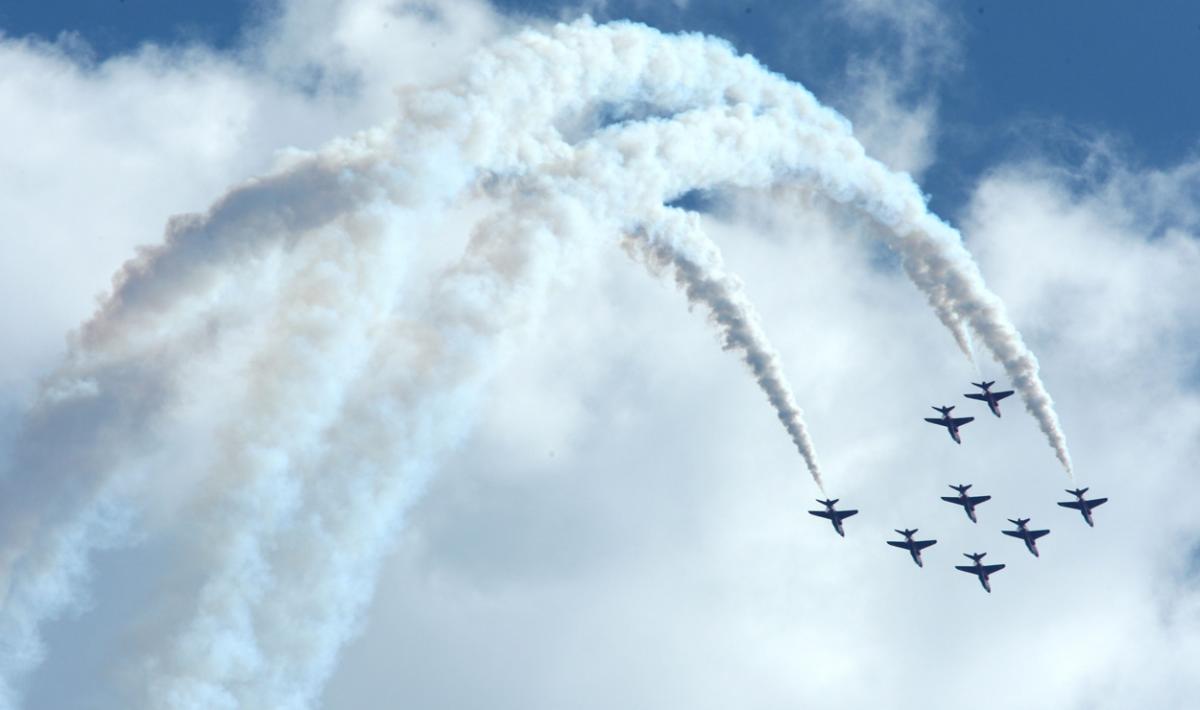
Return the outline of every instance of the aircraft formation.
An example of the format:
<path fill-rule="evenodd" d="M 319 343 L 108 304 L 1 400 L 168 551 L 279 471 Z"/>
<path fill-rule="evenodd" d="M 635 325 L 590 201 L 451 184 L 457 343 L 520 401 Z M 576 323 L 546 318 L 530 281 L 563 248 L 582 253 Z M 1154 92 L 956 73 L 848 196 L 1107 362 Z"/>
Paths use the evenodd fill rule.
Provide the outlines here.
<path fill-rule="evenodd" d="M 976 576 L 985 591 L 991 592 L 990 575 L 1006 568 L 1006 564 L 982 564 L 987 552 L 963 553 L 973 563 L 969 565 L 955 565 L 956 569 Z M 961 506 L 971 523 L 978 523 L 976 507 L 992 499 L 990 495 L 969 495 L 970 483 L 949 486 L 957 492 L 957 496 L 942 496 L 941 500 Z M 1017 529 L 999 531 L 1004 535 L 1021 540 L 1030 554 L 1038 558 L 1037 540 L 1049 534 L 1049 529 L 1029 529 L 1030 518 L 1008 519 Z M 921 551 L 938 543 L 936 539 L 919 540 L 914 538 L 919 529 L 894 530 L 904 539 L 885 541 L 888 545 L 908 551 L 917 567 L 924 567 Z M 1087 525 L 1094 528 L 1093 509 L 1106 502 L 1107 498 L 1085 499 L 1088 488 L 1066 490 L 1076 499 L 1064 502 L 1056 502 L 1058 506 L 1079 511 Z M 990 389 L 994 381 L 971 383 L 982 392 L 964 394 L 966 398 L 986 403 L 995 417 L 1001 418 L 999 401 L 1014 394 L 1012 390 L 995 392 Z M 825 508 L 821 511 L 807 511 L 812 515 L 829 520 L 837 534 L 845 538 L 843 520 L 857 514 L 859 510 L 837 510 L 835 506 L 839 499 L 817 500 Z M 925 421 L 945 427 L 955 443 L 962 444 L 959 428 L 973 421 L 975 417 L 954 417 L 950 414 L 954 406 L 932 407 L 943 416 L 936 418 L 926 418 Z"/>

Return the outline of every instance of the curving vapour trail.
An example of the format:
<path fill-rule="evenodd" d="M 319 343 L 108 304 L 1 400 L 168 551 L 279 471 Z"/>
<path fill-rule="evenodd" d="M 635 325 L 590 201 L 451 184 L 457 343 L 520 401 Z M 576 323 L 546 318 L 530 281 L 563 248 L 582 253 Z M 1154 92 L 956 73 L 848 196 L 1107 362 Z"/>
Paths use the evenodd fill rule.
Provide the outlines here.
<path fill-rule="evenodd" d="M 45 388 L 4 478 L 0 530 L 0 708 L 16 707 L 15 682 L 41 660 L 38 626 L 78 602 L 90 550 L 118 536 L 117 504 L 155 507 L 149 477 L 182 469 L 190 476 L 185 512 L 201 521 L 204 581 L 146 659 L 148 707 L 310 707 L 370 598 L 378 567 L 400 518 L 444 453 L 470 431 L 471 413 L 513 337 L 536 321 L 539 305 L 564 268 L 620 234 L 631 235 L 651 264 L 670 265 L 689 297 L 708 306 L 727 346 L 739 349 L 820 485 L 816 455 L 776 357 L 745 298 L 693 218 L 662 205 L 690 189 L 804 183 L 873 217 L 940 319 L 968 354 L 967 323 L 1003 366 L 1069 472 L 1070 456 L 1034 359 L 952 228 L 928 213 L 917 185 L 867 157 L 845 121 L 806 92 L 717 41 L 696 35 L 669 37 L 639 25 L 581 22 L 513 36 L 477 56 L 463 80 L 442 89 L 405 94 L 396 124 L 341 141 L 277 174 L 234 189 L 205 215 L 175 220 L 164 244 L 132 261 L 116 279 L 113 296 L 81 331 L 67 361 Z M 507 205 L 476 228 L 463 256 L 427 286 L 410 287 L 405 268 L 421 236 L 479 191 Z M 596 129 L 595 116 L 610 106 L 656 115 Z M 72 447 L 57 446 L 56 431 L 75 431 Z M 178 452 L 203 451 L 209 441 L 214 451 L 181 463 Z"/>
<path fill-rule="evenodd" d="M 637 186 L 626 188 L 674 197 L 696 187 L 727 186 L 764 188 L 780 182 L 800 182 L 811 185 L 835 201 L 860 209 L 884 228 L 884 241 L 902 257 L 905 271 L 952 331 L 967 322 L 1006 372 L 1069 475 L 1072 469 L 1069 451 L 1051 399 L 1039 377 L 1039 364 L 1008 316 L 1003 302 L 986 287 L 983 277 L 957 231 L 927 211 L 920 190 L 908 175 L 894 173 L 867 155 L 844 121 L 815 121 L 804 109 L 810 109 L 811 95 L 801 87 L 785 84 L 788 95 L 756 108 L 742 104 L 705 107 L 677 115 L 670 121 L 651 121 L 623 128 L 617 135 L 599 135 L 592 150 L 618 152 L 626 163 L 646 162 L 635 171 Z M 971 353 L 970 341 L 964 333 L 955 335 L 965 353 Z M 818 106 L 812 111 L 828 114 L 833 112 Z"/>
<path fill-rule="evenodd" d="M 740 280 L 725 272 L 720 250 L 703 234 L 698 215 L 675 208 L 661 207 L 656 218 L 646 220 L 628 236 L 631 248 L 653 270 L 671 269 L 679 286 L 690 302 L 705 305 L 713 324 L 719 329 L 724 349 L 738 351 L 801 455 L 814 481 L 824 495 L 825 489 L 815 449 L 799 406 L 783 373 L 779 355 L 770 344 L 763 332 L 754 308 L 742 291 Z"/>
<path fill-rule="evenodd" d="M 506 339 L 527 320 L 559 270 L 571 259 L 565 249 L 585 234 L 569 200 L 543 194 L 535 201 L 526 199 L 477 226 L 465 254 L 418 300 L 437 316 L 412 322 L 396 312 L 382 321 L 364 366 L 349 383 L 320 449 L 295 456 L 290 478 L 301 481 L 286 512 L 278 501 L 281 482 L 259 475 L 263 483 L 238 497 L 246 505 L 235 512 L 254 535 L 226 548 L 202 594 L 197 612 L 153 660 L 147 707 L 200 708 L 223 707 L 309 707 L 334 667 L 338 651 L 356 628 L 355 620 L 369 601 L 376 572 L 406 506 L 418 495 L 441 455 L 469 432 L 473 412 L 493 371 L 500 366 Z M 263 551 L 282 547 L 292 551 L 263 575 Z M 271 525 L 256 523 L 264 513 L 272 513 Z"/>

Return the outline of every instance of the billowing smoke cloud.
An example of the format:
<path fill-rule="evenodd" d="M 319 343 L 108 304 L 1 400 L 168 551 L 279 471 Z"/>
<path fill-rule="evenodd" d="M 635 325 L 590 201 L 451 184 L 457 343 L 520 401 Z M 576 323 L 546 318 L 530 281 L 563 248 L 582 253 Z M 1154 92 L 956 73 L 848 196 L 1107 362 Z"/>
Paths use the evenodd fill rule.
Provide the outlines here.
<path fill-rule="evenodd" d="M 122 505 L 154 506 L 152 477 L 179 474 L 193 493 L 184 507 L 202 521 L 197 549 L 205 561 L 207 579 L 149 655 L 147 705 L 155 707 L 309 707 L 369 600 L 380 559 L 405 509 L 446 450 L 466 434 L 490 373 L 502 364 L 511 337 L 533 324 L 549 288 L 571 263 L 622 234 L 633 235 L 649 262 L 671 267 L 691 300 L 705 304 L 728 346 L 741 352 L 819 484 L 816 455 L 777 361 L 735 279 L 724 272 L 718 254 L 689 217 L 662 205 L 690 189 L 806 183 L 878 220 L 908 273 L 967 353 L 966 322 L 1004 367 L 1069 471 L 1067 448 L 1033 358 L 953 230 L 928 213 L 916 185 L 865 156 L 846 122 L 807 93 L 717 41 L 697 36 L 668 37 L 634 24 L 597 27 L 587 21 L 513 36 L 478 56 L 463 79 L 442 89 L 404 94 L 398 122 L 336 144 L 280 173 L 234 190 L 205 215 L 175 220 L 164 244 L 131 262 L 118 277 L 112 297 L 82 330 L 67 361 L 48 383 L 27 422 L 0 495 L 0 707 L 15 706 L 14 683 L 41 659 L 38 626 L 76 602 L 90 550 L 119 534 Z M 508 206 L 477 226 L 463 256 L 429 285 L 404 273 L 416 245 L 448 215 L 479 194 Z M 604 115 L 625 115 L 626 121 L 596 127 Z"/>

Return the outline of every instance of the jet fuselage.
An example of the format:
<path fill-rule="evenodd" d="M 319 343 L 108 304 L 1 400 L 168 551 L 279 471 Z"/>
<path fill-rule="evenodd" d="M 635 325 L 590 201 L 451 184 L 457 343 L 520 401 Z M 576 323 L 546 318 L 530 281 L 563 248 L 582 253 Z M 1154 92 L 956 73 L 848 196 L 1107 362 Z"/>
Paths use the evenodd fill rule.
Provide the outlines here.
<path fill-rule="evenodd" d="M 942 426 L 946 428 L 952 440 L 959 444 L 963 443 L 962 442 L 959 432 L 960 427 L 974 420 L 974 417 L 953 417 L 949 414 L 954 408 L 953 406 L 945 407 L 932 407 L 943 415 L 939 418 L 924 418 L 927 422 Z"/>
<path fill-rule="evenodd" d="M 981 561 L 985 553 L 979 553 L 975 555 L 965 555 L 973 560 L 974 564 L 969 566 L 956 566 L 956 569 L 976 575 L 986 592 L 991 593 L 990 582 L 990 574 L 1005 568 L 1005 564 L 984 565 Z"/>

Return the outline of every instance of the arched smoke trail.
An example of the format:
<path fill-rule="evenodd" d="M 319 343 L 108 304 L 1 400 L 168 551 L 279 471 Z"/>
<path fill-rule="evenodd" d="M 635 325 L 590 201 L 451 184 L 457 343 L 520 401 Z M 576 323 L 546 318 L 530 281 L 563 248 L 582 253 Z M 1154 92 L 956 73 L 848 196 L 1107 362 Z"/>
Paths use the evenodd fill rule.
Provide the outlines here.
<path fill-rule="evenodd" d="M 625 189 L 674 198 L 693 188 L 723 186 L 760 188 L 791 181 L 811 184 L 833 200 L 858 208 L 884 227 L 885 242 L 902 257 L 906 273 L 946 321 L 968 323 L 1004 369 L 1068 474 L 1072 473 L 1070 455 L 1050 397 L 1040 379 L 1037 359 L 1028 349 L 998 296 L 991 292 L 957 232 L 927 210 L 922 195 L 910 176 L 894 173 L 867 156 L 845 123 L 812 121 L 804 110 L 811 96 L 800 87 L 788 85 L 792 96 L 767 106 L 723 105 L 701 108 L 676 115 L 669 121 L 652 121 L 625 127 L 618 133 L 601 134 L 588 149 L 619 154 L 637 183 Z"/>
<path fill-rule="evenodd" d="M 833 199 L 860 208 L 888 229 L 887 242 L 902 255 L 906 271 L 962 346 L 961 325 L 968 322 L 1002 364 L 1068 470 L 1069 456 L 1035 361 L 953 230 L 928 213 L 916 185 L 866 157 L 846 122 L 807 93 L 715 40 L 694 36 L 670 37 L 627 23 L 598 27 L 587 21 L 516 35 L 480 55 L 464 80 L 443 89 L 405 95 L 397 124 L 337 144 L 279 174 L 235 190 L 206 216 L 176 221 L 165 244 L 127 266 L 107 304 L 84 329 L 68 361 L 45 389 L 4 481 L 5 516 L 0 516 L 0 708 L 15 705 L 12 683 L 39 660 L 38 625 L 71 605 L 112 499 L 134 497 L 156 451 L 185 425 L 180 402 L 195 395 L 214 412 L 231 403 L 255 401 L 246 430 L 215 425 L 208 430 L 221 437 L 235 509 L 212 508 L 237 526 L 213 549 L 213 573 L 199 595 L 195 616 L 152 664 L 150 705 L 308 707 L 367 601 L 390 532 L 442 452 L 462 436 L 506 334 L 529 319 L 557 268 L 585 243 L 590 221 L 603 233 L 649 234 L 660 258 L 687 265 L 696 284 L 712 278 L 679 245 L 661 204 L 691 188 L 811 182 Z M 253 307 L 291 300 L 304 306 L 308 285 L 324 282 L 297 250 L 357 233 L 364 255 L 385 248 L 368 218 L 446 209 L 472 185 L 513 195 L 514 208 L 481 226 L 461 263 L 436 284 L 423 319 L 408 318 L 394 291 L 400 270 L 394 257 L 345 264 L 311 313 L 295 318 L 271 309 L 279 335 L 300 329 L 298 344 L 315 352 L 349 342 L 335 367 L 301 359 L 294 377 L 265 384 L 245 397 L 206 388 L 206 358 L 229 364 L 241 379 L 240 362 L 268 367 L 287 348 L 256 339 L 248 352 L 230 352 L 230 334 L 247 334 L 262 317 Z M 586 128 L 601 106 L 646 107 L 661 119 L 626 121 L 579 143 L 565 137 Z M 298 263 L 289 279 L 247 303 L 245 291 L 282 254 Z M 375 284 L 360 302 L 343 282 L 362 277 Z M 288 403 L 323 408 L 315 417 L 288 412 Z M 63 428 L 78 432 L 69 448 L 54 445 Z M 790 395 L 772 400 L 779 412 L 795 407 Z M 321 317 L 321 310 L 339 311 L 337 325 Z M 261 526 L 246 526 L 246 520 L 265 513 Z"/>
<path fill-rule="evenodd" d="M 480 224 L 463 258 L 438 281 L 422 306 L 437 316 L 414 323 L 394 313 L 382 326 L 384 335 L 374 343 L 368 362 L 350 385 L 321 449 L 296 458 L 293 476 L 305 482 L 293 507 L 305 512 L 254 530 L 254 552 L 248 555 L 234 545 L 203 592 L 199 612 L 154 665 L 148 706 L 180 708 L 245 707 L 309 708 L 335 664 L 337 652 L 354 630 L 354 620 L 370 598 L 377 568 L 405 508 L 417 494 L 443 454 L 468 432 L 480 396 L 507 338 L 526 320 L 581 238 L 582 230 L 577 208 L 564 198 L 540 194 Z M 245 563 L 285 541 L 291 553 L 265 576 L 247 579 Z M 268 481 L 247 495 L 246 517 L 278 508 L 279 481 Z"/>

